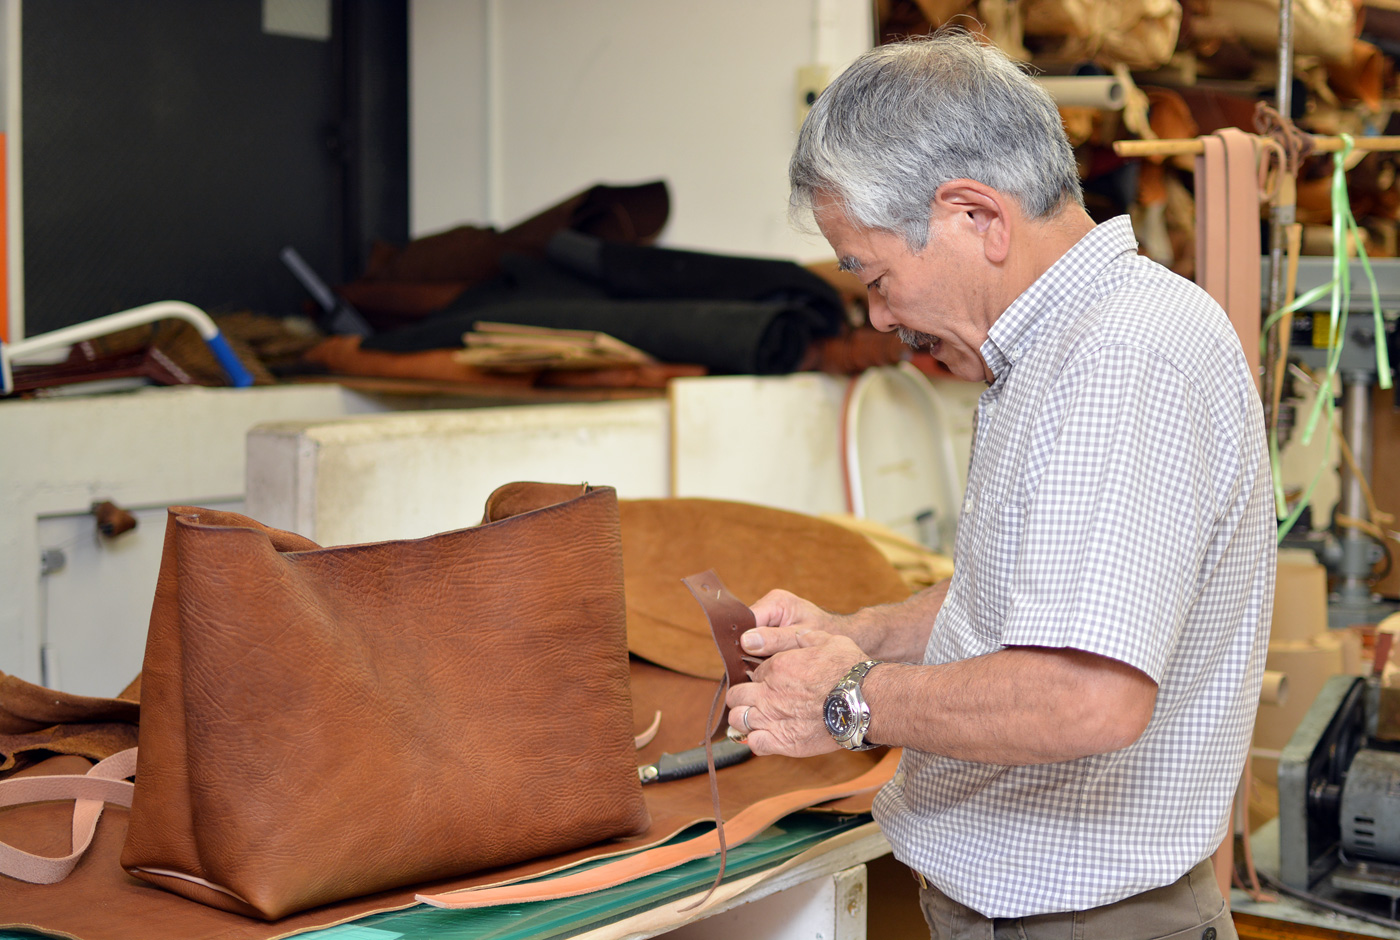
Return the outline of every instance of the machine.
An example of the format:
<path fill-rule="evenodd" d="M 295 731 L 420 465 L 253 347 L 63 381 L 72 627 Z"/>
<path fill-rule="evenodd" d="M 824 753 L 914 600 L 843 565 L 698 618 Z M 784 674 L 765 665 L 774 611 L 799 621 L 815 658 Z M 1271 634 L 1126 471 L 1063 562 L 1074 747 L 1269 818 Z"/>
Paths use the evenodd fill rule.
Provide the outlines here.
<path fill-rule="evenodd" d="M 1400 896 L 1400 688 L 1382 688 L 1379 677 L 1338 676 L 1329 679 L 1282 753 L 1278 768 L 1280 881 L 1289 888 L 1358 903 L 1357 894 L 1378 896 L 1388 902 L 1389 916 L 1394 921 Z"/>

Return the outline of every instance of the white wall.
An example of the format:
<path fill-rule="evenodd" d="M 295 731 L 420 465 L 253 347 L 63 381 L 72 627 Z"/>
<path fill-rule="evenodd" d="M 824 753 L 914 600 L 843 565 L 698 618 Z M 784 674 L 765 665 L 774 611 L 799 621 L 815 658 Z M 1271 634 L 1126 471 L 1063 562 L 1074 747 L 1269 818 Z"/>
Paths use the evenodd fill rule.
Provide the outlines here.
<path fill-rule="evenodd" d="M 794 231 L 786 219 L 786 164 L 795 140 L 797 68 L 813 63 L 831 65 L 833 74 L 871 44 L 870 4 L 864 0 L 714 0 L 701 4 L 669 0 L 469 0 L 411 0 L 411 228 L 418 235 L 463 222 L 513 223 L 592 183 L 668 179 L 674 205 L 662 242 L 678 247 L 812 259 L 830 255 L 821 238 Z"/>
<path fill-rule="evenodd" d="M 410 0 L 409 67 L 410 99 L 410 227 L 415 235 L 438 231 L 465 222 L 482 222 L 491 220 L 488 192 L 487 102 L 488 76 L 486 0 Z"/>

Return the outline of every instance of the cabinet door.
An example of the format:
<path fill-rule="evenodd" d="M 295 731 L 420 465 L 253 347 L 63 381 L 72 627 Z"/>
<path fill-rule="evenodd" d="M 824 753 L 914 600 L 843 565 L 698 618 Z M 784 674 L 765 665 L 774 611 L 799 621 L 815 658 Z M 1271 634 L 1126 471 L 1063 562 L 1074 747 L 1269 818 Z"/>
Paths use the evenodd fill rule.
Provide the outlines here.
<path fill-rule="evenodd" d="M 139 522 L 135 529 L 113 538 L 101 536 L 90 513 L 48 516 L 38 519 L 38 540 L 46 562 L 41 572 L 40 617 L 44 685 L 70 693 L 108 697 L 122 690 L 141 669 L 147 629 L 162 551 L 167 514 L 164 506 L 131 510 Z M 201 503 L 208 508 L 242 512 L 243 500 Z"/>

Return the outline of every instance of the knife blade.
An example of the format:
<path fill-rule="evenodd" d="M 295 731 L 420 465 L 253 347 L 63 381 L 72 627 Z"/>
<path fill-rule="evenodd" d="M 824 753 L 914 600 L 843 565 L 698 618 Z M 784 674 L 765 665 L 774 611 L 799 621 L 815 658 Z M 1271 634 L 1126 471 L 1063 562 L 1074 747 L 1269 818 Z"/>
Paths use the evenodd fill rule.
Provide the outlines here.
<path fill-rule="evenodd" d="M 663 753 L 656 762 L 638 767 L 639 778 L 644 785 L 684 778 L 705 772 L 707 768 L 705 748 L 701 746 L 675 754 Z M 713 743 L 712 749 L 716 770 L 743 762 L 753 755 L 751 749 L 745 744 L 725 738 Z"/>

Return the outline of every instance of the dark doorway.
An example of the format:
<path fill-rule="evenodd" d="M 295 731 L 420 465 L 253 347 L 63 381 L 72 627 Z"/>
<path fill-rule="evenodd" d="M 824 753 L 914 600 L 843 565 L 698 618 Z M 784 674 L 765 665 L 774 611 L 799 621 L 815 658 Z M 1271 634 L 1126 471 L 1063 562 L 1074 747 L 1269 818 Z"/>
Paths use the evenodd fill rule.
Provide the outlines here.
<path fill-rule="evenodd" d="M 163 298 L 187 301 L 213 312 L 248 309 L 277 315 L 301 310 L 305 294 L 277 259 L 283 245 L 292 245 L 330 282 L 344 281 L 357 273 L 374 237 L 399 242 L 407 239 L 407 0 L 331 0 L 331 37 L 326 41 L 263 32 L 263 0 L 140 0 L 46 0 L 23 7 L 22 64 L 25 333 L 31 335 Z"/>

